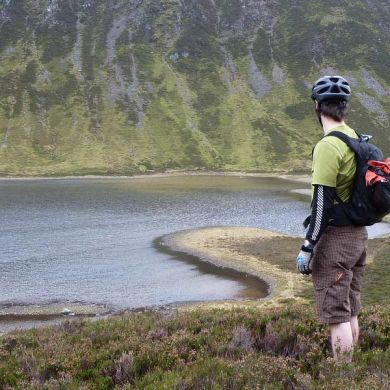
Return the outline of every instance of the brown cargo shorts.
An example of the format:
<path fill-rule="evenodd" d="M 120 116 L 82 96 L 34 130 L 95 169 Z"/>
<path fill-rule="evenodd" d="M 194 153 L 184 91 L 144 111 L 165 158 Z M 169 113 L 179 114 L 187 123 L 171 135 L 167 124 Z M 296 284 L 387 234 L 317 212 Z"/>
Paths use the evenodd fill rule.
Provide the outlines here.
<path fill-rule="evenodd" d="M 352 316 L 356 316 L 359 312 L 361 306 L 360 299 L 360 294 L 363 276 L 366 264 L 367 250 L 367 231 L 365 227 L 353 226 L 346 226 L 340 227 L 332 226 L 328 226 L 321 237 L 314 250 L 312 262 L 312 278 L 315 291 L 315 297 L 318 316 L 322 323 L 331 324 L 335 324 L 345 322 L 349 322 Z"/>

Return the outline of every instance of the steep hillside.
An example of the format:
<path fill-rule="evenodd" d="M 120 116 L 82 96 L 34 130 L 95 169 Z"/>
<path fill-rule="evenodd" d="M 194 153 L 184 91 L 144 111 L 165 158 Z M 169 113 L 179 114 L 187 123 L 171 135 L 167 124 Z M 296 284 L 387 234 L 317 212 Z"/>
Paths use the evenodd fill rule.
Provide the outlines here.
<path fill-rule="evenodd" d="M 1 0 L 0 12 L 0 174 L 22 175 L 99 173 L 104 174 L 135 173 L 176 168 L 191 169 L 201 167 L 210 169 L 271 171 L 278 169 L 300 171 L 308 168 L 311 148 L 322 134 L 313 115 L 309 97 L 311 83 L 320 75 L 339 72 L 348 78 L 354 90 L 350 123 L 360 131 L 373 134 L 377 143 L 390 155 L 389 111 L 390 105 L 390 43 L 390 6 L 388 1 L 358 0 L 354 1 L 284 0 L 66 0 Z"/>

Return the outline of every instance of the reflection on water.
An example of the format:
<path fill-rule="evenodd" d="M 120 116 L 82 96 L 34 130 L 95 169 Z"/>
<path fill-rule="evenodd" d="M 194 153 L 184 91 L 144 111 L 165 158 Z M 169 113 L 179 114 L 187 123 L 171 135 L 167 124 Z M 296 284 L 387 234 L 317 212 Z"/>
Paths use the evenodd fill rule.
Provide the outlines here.
<path fill-rule="evenodd" d="M 292 234 L 303 234 L 301 222 L 310 210 L 307 201 L 294 199 L 288 191 L 303 185 L 290 182 L 267 178 L 208 176 L 120 179 L 25 180 L 0 182 L 0 205 L 1 215 L 0 236 L 0 302 L 46 302 L 56 300 L 77 300 L 107 304 L 115 308 L 135 307 L 181 301 L 226 299 L 265 293 L 262 284 L 255 286 L 238 275 L 222 275 L 214 270 L 203 270 L 193 263 L 181 261 L 170 254 L 159 252 L 152 244 L 156 237 L 179 230 L 212 225 L 238 225 L 259 227 Z"/>

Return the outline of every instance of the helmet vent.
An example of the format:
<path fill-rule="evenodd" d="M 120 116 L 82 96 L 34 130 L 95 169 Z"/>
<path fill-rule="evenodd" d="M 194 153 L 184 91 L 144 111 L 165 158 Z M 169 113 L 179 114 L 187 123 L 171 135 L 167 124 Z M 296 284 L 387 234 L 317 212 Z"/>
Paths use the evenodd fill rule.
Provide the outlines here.
<path fill-rule="evenodd" d="M 333 85 L 330 91 L 332 93 L 340 93 L 340 88 L 338 86 L 334 85 L 334 87 Z"/>
<path fill-rule="evenodd" d="M 329 88 L 327 85 L 326 87 L 322 88 L 317 91 L 318 94 L 320 95 L 324 93 L 328 92 Z"/>
<path fill-rule="evenodd" d="M 330 81 L 334 83 L 337 83 L 339 80 L 339 78 L 333 77 L 329 79 L 331 80 Z"/>

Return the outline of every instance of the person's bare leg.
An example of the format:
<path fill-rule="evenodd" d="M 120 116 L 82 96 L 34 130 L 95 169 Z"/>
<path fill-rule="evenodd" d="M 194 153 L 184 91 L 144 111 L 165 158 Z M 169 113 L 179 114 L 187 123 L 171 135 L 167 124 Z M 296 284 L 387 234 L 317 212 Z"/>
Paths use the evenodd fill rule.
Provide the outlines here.
<path fill-rule="evenodd" d="M 335 324 L 331 324 L 330 327 L 332 346 L 334 359 L 339 362 L 350 362 L 352 358 L 353 346 L 353 339 L 351 326 L 351 322 L 345 322 L 343 323 Z"/>
<path fill-rule="evenodd" d="M 352 316 L 350 322 L 351 328 L 353 340 L 353 343 L 356 345 L 358 341 L 359 335 L 359 330 L 358 317 L 356 316 Z"/>

